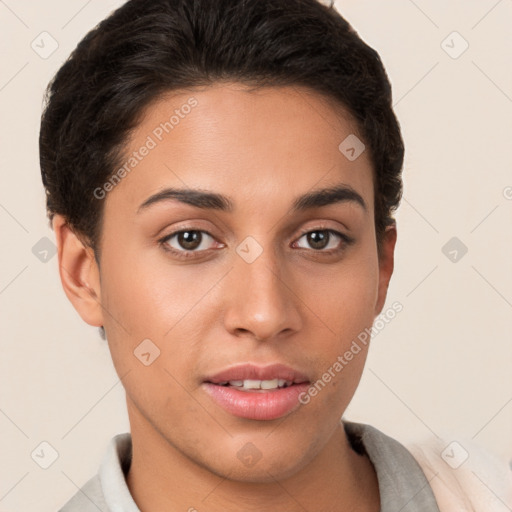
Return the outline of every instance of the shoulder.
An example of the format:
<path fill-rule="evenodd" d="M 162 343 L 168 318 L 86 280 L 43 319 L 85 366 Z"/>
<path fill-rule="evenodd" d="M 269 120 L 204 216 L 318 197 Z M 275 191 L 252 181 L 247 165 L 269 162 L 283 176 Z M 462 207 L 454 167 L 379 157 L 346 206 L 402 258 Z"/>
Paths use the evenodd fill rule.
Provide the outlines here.
<path fill-rule="evenodd" d="M 440 512 L 434 495 L 421 467 L 410 452 L 400 442 L 374 427 L 367 424 L 351 422 L 343 420 L 344 427 L 348 438 L 354 450 L 358 453 L 366 453 L 373 465 L 377 476 L 381 501 L 381 510 L 386 512 L 402 510 Z"/>
<path fill-rule="evenodd" d="M 110 512 L 105 502 L 99 475 L 96 475 L 86 482 L 86 484 L 73 495 L 69 501 L 67 501 L 63 507 L 59 509 L 59 512 Z"/>
<path fill-rule="evenodd" d="M 429 482 L 438 503 L 441 512 L 453 510 L 479 512 L 502 512 L 512 509 L 512 472 L 507 463 L 496 455 L 486 450 L 472 440 L 449 441 L 438 438 L 431 437 L 404 444 L 422 468 Z"/>
<path fill-rule="evenodd" d="M 131 497 L 125 481 L 124 472 L 131 462 L 131 436 L 129 432 L 116 435 L 108 442 L 98 473 L 84 484 L 58 512 L 108 512 L 115 510 L 138 511 Z"/>

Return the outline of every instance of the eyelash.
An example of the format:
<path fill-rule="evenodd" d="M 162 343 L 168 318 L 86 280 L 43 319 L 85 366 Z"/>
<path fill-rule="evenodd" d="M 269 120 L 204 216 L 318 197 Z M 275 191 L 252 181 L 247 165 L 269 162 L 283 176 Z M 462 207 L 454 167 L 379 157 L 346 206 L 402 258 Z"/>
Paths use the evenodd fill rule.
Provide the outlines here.
<path fill-rule="evenodd" d="M 206 234 L 215 240 L 215 237 L 205 230 L 188 227 L 190 228 L 185 227 L 173 232 L 158 240 L 159 243 L 165 251 L 171 253 L 179 258 L 186 259 L 194 257 L 194 253 L 199 253 L 207 251 L 189 250 L 178 250 L 168 246 L 167 242 L 174 237 L 184 232 L 200 232 Z M 316 253 L 330 255 L 343 252 L 346 248 L 354 243 L 355 239 L 345 234 L 329 228 L 323 227 L 319 227 L 312 229 L 306 229 L 301 231 L 297 241 L 301 239 L 304 235 L 315 232 L 326 232 L 332 235 L 338 236 L 343 242 L 342 248 L 328 250 L 318 249 L 312 249 L 310 250 Z"/>

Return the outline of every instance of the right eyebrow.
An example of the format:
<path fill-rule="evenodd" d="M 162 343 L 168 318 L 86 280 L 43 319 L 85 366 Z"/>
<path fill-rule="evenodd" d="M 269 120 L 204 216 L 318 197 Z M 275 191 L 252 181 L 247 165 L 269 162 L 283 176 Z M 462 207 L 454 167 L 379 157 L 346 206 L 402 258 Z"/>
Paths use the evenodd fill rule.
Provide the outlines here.
<path fill-rule="evenodd" d="M 139 207 L 137 214 L 153 205 L 165 201 L 175 200 L 203 209 L 211 209 L 230 212 L 234 209 L 233 202 L 230 198 L 221 194 L 207 191 L 203 191 L 196 189 L 185 189 L 167 188 L 146 199 Z"/>

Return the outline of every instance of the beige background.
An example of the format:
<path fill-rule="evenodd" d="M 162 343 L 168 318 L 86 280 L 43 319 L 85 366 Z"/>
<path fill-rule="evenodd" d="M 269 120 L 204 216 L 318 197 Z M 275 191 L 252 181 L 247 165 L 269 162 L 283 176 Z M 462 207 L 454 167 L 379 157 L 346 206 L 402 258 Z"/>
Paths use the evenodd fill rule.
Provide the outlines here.
<path fill-rule="evenodd" d="M 508 460 L 512 457 L 512 342 L 512 30 L 512 0 L 387 0 L 339 0 L 335 5 L 361 35 L 381 56 L 394 86 L 394 101 L 406 144 L 405 195 L 397 217 L 399 237 L 395 269 L 387 304 L 400 301 L 405 309 L 375 337 L 362 382 L 345 417 L 369 423 L 402 441 L 436 434 L 450 440 L 470 440 Z M 38 134 L 43 88 L 82 36 L 122 1 L 46 0 L 0 0 L 1 57 L 0 80 L 0 165 L 3 183 L 0 192 L 0 219 L 2 234 L 0 292 L 1 322 L 0 393 L 1 463 L 0 474 L 0 511 L 53 512 L 96 472 L 108 440 L 116 433 L 128 430 L 123 390 L 112 366 L 107 348 L 95 329 L 83 323 L 62 292 L 55 257 L 43 264 L 31 251 L 42 237 L 56 240 L 46 221 L 38 158 Z M 43 440 L 60 454 L 56 461 L 45 471 L 30 456 Z M 43 60 L 30 45 L 45 30 L 58 42 L 58 50 Z M 467 246 L 468 253 L 454 263 L 440 250 L 454 236 Z M 463 41 L 452 35 L 442 47 L 442 42 L 455 30 L 469 43 L 469 48 L 456 59 L 445 53 L 460 51 Z"/>

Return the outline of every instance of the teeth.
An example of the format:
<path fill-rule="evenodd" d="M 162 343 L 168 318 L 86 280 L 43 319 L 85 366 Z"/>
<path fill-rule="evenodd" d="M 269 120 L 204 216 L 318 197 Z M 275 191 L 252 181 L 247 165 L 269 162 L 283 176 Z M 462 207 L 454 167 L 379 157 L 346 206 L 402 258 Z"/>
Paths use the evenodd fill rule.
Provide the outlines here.
<path fill-rule="evenodd" d="M 268 380 L 260 381 L 260 388 L 263 389 L 274 389 L 278 387 L 279 387 L 278 380 L 279 379 L 275 379 L 271 380 Z M 259 381 L 253 381 L 257 383 Z"/>
<path fill-rule="evenodd" d="M 287 386 L 289 386 L 293 383 L 283 379 L 263 380 L 257 380 L 247 379 L 245 380 L 233 380 L 229 381 L 229 385 L 234 387 L 238 387 L 244 389 L 274 389 L 281 388 Z M 225 383 L 218 383 L 222 385 Z"/>

